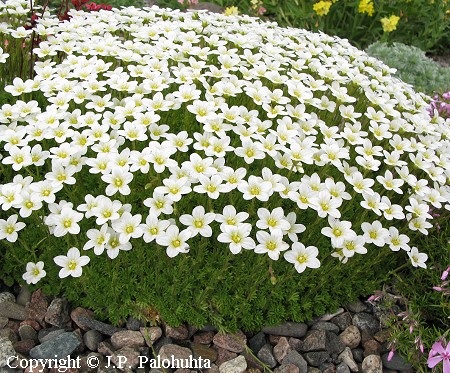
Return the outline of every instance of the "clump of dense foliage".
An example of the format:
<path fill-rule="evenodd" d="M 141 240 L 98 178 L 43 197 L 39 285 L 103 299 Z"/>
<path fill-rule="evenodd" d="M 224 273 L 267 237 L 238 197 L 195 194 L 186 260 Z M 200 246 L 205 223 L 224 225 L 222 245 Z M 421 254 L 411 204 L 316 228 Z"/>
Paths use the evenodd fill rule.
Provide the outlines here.
<path fill-rule="evenodd" d="M 8 42 L 1 61 L 22 61 L 18 71 L 8 63 L 1 64 L 2 96 L 9 102 L 0 108 L 1 175 L 0 256 L 2 279 L 9 282 L 19 278 L 81 302 L 114 321 L 129 315 L 163 319 L 171 325 L 186 321 L 196 325 L 211 323 L 227 329 L 254 329 L 288 319 L 300 322 L 377 288 L 390 271 L 400 266 L 426 267 L 426 248 L 414 245 L 432 227 L 429 207 L 448 207 L 450 197 L 449 122 L 440 117 L 430 118 L 424 97 L 390 74 L 391 69 L 338 38 L 296 29 L 286 29 L 251 18 L 164 10 L 156 7 L 140 10 L 133 7 L 109 11 L 71 11 L 63 22 L 46 12 L 35 20 L 35 26 L 24 28 L 5 21 L 1 30 L 0 43 Z M 27 12 L 25 2 L 6 2 L 3 11 L 18 23 Z M 26 58 L 27 47 L 34 51 Z"/>
<path fill-rule="evenodd" d="M 400 43 L 395 43 L 391 44 L 380 42 L 376 42 L 368 47 L 366 51 L 369 55 L 379 59 L 392 68 L 397 70 L 395 75 L 404 81 L 414 86 L 414 89 L 421 91 L 433 96 L 437 92 L 446 92 L 450 83 L 450 67 L 444 67 L 426 56 L 424 51 L 416 47 L 410 46 Z"/>

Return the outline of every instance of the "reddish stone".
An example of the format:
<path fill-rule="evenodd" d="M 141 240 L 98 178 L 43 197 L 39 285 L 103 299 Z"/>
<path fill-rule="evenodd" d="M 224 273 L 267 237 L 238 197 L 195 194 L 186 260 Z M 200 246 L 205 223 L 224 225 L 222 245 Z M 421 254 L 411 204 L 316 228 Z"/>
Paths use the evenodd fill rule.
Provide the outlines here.
<path fill-rule="evenodd" d="M 23 340 L 13 343 L 14 350 L 18 353 L 28 356 L 29 355 L 29 351 L 36 345 L 35 341 L 28 339 L 27 340 Z"/>
<path fill-rule="evenodd" d="M 189 335 L 189 332 L 185 325 L 181 325 L 177 327 L 172 327 L 168 325 L 164 324 L 165 336 L 177 340 L 183 340 L 188 339 Z"/>
<path fill-rule="evenodd" d="M 75 324 L 81 329 L 84 331 L 86 331 L 90 330 L 90 328 L 83 324 L 83 322 L 79 319 L 84 317 L 85 318 L 94 319 L 95 315 L 93 311 L 79 307 L 78 307 L 71 311 L 70 317 Z"/>
<path fill-rule="evenodd" d="M 62 367 L 58 368 L 51 368 L 50 372 L 48 373 L 77 373 L 80 371 L 76 368 L 65 368 Z"/>
<path fill-rule="evenodd" d="M 279 340 L 280 340 L 281 336 L 275 335 L 269 335 L 269 341 L 271 345 L 276 346 L 274 345 L 278 344 Z"/>
<path fill-rule="evenodd" d="M 18 331 L 20 326 L 20 322 L 9 320 L 5 327 L 11 329 L 14 333 L 18 334 Z"/>
<path fill-rule="evenodd" d="M 240 331 L 236 332 L 238 333 L 232 334 L 226 334 L 218 333 L 214 336 L 213 341 L 216 346 L 223 348 L 229 351 L 239 353 L 243 351 L 246 344 L 247 339 L 245 335 Z"/>
<path fill-rule="evenodd" d="M 227 361 L 231 360 L 237 357 L 238 355 L 237 353 L 233 352 L 230 351 L 220 347 L 217 347 L 217 358 L 215 362 L 216 365 L 219 366 L 223 363 Z"/>
<path fill-rule="evenodd" d="M 31 319 L 28 319 L 21 322 L 20 321 L 19 327 L 23 325 L 28 325 L 32 327 L 37 331 L 38 331 L 42 328 L 40 324 L 36 321 Z"/>
<path fill-rule="evenodd" d="M 49 372 L 48 369 L 41 364 L 39 363 L 37 367 L 34 368 L 28 367 L 25 369 L 24 368 L 24 373 L 47 373 Z"/>
<path fill-rule="evenodd" d="M 215 333 L 211 331 L 206 331 L 208 332 L 200 332 L 196 334 L 194 334 L 193 339 L 194 342 L 197 343 L 204 344 L 208 344 L 212 343 Z"/>
<path fill-rule="evenodd" d="M 42 289 L 39 289 L 32 293 L 31 301 L 26 305 L 26 310 L 30 319 L 35 320 L 44 327 L 46 325 L 45 321 L 45 317 L 48 307 L 50 303 L 50 298 L 43 294 Z"/>

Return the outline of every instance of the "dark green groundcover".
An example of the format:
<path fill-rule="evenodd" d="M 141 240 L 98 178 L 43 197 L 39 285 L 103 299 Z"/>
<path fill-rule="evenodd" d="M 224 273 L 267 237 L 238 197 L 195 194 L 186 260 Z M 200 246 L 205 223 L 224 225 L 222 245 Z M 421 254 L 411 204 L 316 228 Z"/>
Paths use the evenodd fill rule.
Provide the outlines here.
<path fill-rule="evenodd" d="M 104 256 L 97 257 L 91 254 L 91 262 L 83 268 L 83 275 L 79 278 L 58 279 L 58 266 L 47 266 L 47 275 L 34 288 L 42 287 L 46 294 L 66 296 L 74 306 L 82 306 L 93 310 L 98 317 L 116 324 L 130 315 L 145 321 L 163 320 L 174 327 L 184 322 L 200 327 L 211 323 L 223 331 L 232 331 L 238 329 L 253 331 L 288 320 L 302 322 L 327 312 L 333 312 L 340 306 L 361 296 L 366 296 L 381 286 L 389 271 L 397 267 L 399 259 L 406 260 L 403 256 L 393 253 L 387 248 L 380 249 L 369 245 L 368 253 L 350 258 L 352 265 L 342 264 L 335 258 L 330 258 L 318 269 L 297 273 L 292 265 L 282 260 L 273 261 L 266 257 L 245 251 L 235 256 L 227 250 L 216 248 L 211 240 L 208 247 L 192 247 L 189 254 L 168 258 L 164 249 L 153 243 L 136 242 L 131 251 L 121 253 L 114 261 Z M 4 274 L 6 282 L 22 281 L 17 269 L 23 267 L 23 261 L 19 264 L 20 256 L 27 255 L 25 249 L 19 243 L 12 249 L 3 247 L 0 251 L 2 267 L 0 273 Z M 40 258 L 46 263 L 51 263 L 61 248 L 49 247 Z M 330 251 L 325 242 L 317 247 Z"/>

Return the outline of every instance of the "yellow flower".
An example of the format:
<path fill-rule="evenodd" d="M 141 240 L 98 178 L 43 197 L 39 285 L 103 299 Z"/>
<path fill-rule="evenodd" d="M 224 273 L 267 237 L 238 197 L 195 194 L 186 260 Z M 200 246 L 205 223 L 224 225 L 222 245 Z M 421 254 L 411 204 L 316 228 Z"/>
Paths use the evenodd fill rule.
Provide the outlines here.
<path fill-rule="evenodd" d="M 224 12 L 225 15 L 229 16 L 233 15 L 237 15 L 239 14 L 239 10 L 238 7 L 234 6 L 230 6 L 232 7 L 227 7 Z"/>
<path fill-rule="evenodd" d="M 374 12 L 374 6 L 372 0 L 361 0 L 358 7 L 358 12 L 361 13 L 366 13 L 370 16 L 372 16 Z"/>
<path fill-rule="evenodd" d="M 382 23 L 383 31 L 386 32 L 390 32 L 395 30 L 397 25 L 400 18 L 401 17 L 399 17 L 395 15 L 391 15 L 391 16 L 387 18 L 387 17 L 382 18 L 380 21 Z"/>
<path fill-rule="evenodd" d="M 332 2 L 330 1 L 324 1 L 322 0 L 314 4 L 313 9 L 319 16 L 323 16 L 327 14 L 328 14 L 330 8 L 332 4 Z"/>

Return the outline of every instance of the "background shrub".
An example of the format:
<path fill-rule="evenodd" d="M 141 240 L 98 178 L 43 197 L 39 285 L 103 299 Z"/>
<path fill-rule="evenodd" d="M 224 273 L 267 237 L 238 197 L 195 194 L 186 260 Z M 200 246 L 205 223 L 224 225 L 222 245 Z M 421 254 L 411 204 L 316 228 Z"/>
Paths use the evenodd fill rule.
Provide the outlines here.
<path fill-rule="evenodd" d="M 391 44 L 382 42 L 376 42 L 368 47 L 366 51 L 370 55 L 379 59 L 389 66 L 393 68 L 397 69 L 395 75 L 404 81 L 414 86 L 415 89 L 426 93 L 433 96 L 436 92 L 444 92 L 450 87 L 450 67 L 443 67 L 436 62 L 426 56 L 422 50 L 416 47 L 407 45 L 400 43 L 395 43 Z"/>

